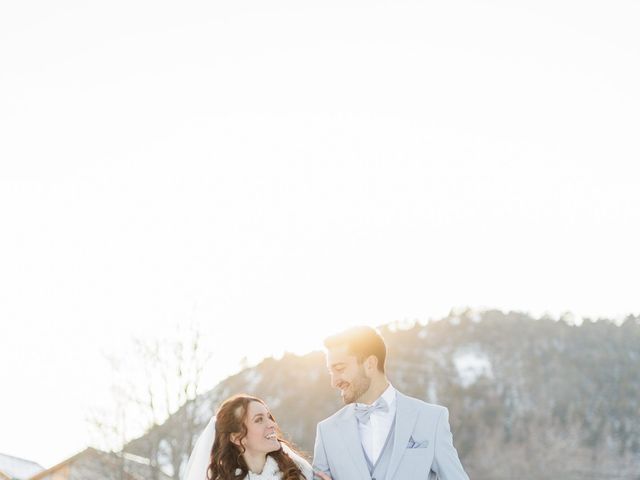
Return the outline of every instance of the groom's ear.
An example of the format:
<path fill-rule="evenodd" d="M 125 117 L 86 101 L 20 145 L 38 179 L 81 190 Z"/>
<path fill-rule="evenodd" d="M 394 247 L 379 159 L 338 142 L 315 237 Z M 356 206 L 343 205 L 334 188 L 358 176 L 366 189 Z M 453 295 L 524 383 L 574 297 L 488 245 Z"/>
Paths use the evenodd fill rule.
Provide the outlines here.
<path fill-rule="evenodd" d="M 372 372 L 376 370 L 377 370 L 377 366 L 378 360 L 376 356 L 375 355 L 371 355 L 366 358 L 364 362 L 365 370 L 371 373 Z"/>

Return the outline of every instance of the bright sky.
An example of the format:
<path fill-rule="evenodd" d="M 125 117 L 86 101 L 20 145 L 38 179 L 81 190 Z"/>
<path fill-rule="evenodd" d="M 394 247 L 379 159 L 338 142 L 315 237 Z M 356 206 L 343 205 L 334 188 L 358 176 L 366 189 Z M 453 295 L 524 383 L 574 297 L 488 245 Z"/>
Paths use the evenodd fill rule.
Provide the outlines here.
<path fill-rule="evenodd" d="M 436 318 L 454 307 L 492 307 L 543 313 L 617 317 L 640 312 L 638 289 L 640 230 L 640 142 L 640 3 L 633 1 L 481 1 L 427 2 L 242 0 L 217 2 L 45 1 L 2 2 L 0 15 L 0 451 L 52 465 L 85 447 L 87 411 L 109 393 L 102 353 L 117 350 L 129 337 L 163 335 L 177 322 L 195 319 L 202 323 L 216 360 L 207 387 L 237 368 L 241 358 L 320 349 L 322 337 L 347 325 Z"/>

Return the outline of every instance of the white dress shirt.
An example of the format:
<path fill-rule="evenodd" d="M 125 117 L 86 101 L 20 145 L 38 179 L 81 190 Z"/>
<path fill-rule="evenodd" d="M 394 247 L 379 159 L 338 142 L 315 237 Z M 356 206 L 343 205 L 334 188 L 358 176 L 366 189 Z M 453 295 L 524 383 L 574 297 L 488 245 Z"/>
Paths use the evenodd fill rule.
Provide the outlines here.
<path fill-rule="evenodd" d="M 382 393 L 381 397 L 385 400 L 389 408 L 386 412 L 376 410 L 371 413 L 369 422 L 365 423 L 358 423 L 359 432 L 363 448 L 369 459 L 375 464 L 384 446 L 396 413 L 396 390 L 390 383 L 386 390 Z"/>

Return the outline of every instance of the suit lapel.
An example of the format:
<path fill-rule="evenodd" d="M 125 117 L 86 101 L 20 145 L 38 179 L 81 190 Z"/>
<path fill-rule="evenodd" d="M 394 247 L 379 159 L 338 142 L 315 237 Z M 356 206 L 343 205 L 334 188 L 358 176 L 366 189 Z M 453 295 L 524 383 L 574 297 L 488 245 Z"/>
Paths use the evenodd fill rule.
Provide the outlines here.
<path fill-rule="evenodd" d="M 396 413 L 393 448 L 386 477 L 388 479 L 392 479 L 399 465 L 401 458 L 404 453 L 413 429 L 417 416 L 417 410 L 411 403 L 407 397 L 399 392 L 396 395 L 397 406 Z"/>
<path fill-rule="evenodd" d="M 342 417 L 339 425 L 336 425 L 337 429 L 336 433 L 341 439 L 345 447 L 346 452 L 354 463 L 359 476 L 363 479 L 370 480 L 370 474 L 365 460 L 358 428 L 357 420 L 353 410 L 354 408 L 352 404 Z"/>

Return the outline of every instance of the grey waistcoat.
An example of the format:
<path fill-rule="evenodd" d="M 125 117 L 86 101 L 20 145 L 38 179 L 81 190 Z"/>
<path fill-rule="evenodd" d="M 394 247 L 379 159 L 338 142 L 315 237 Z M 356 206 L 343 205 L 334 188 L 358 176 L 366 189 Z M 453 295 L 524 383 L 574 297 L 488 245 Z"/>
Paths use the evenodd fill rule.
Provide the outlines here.
<path fill-rule="evenodd" d="M 366 460 L 372 480 L 385 480 L 393 448 L 395 433 L 394 434 L 395 426 L 395 417 L 382 450 L 375 464 L 373 464 L 371 460 L 363 449 L 364 456 Z"/>

